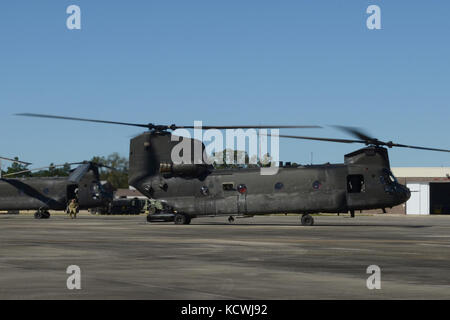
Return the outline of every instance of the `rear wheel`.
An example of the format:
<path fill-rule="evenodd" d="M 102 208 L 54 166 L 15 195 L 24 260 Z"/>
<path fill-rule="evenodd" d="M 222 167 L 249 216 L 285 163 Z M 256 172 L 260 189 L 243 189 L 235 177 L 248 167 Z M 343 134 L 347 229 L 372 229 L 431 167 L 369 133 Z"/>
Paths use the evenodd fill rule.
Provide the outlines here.
<path fill-rule="evenodd" d="M 311 226 L 314 224 L 314 220 L 313 217 L 308 214 L 304 214 L 301 219 L 301 224 L 304 226 Z"/>

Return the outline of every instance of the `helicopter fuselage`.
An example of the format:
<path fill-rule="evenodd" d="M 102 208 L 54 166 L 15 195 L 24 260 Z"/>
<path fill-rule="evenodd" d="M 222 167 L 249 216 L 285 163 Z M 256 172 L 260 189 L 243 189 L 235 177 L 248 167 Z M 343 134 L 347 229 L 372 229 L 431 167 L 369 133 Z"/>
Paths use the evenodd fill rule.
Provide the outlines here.
<path fill-rule="evenodd" d="M 389 208 L 406 202 L 410 195 L 409 190 L 397 182 L 390 170 L 388 155 L 385 148 L 372 146 L 358 150 L 345 156 L 344 164 L 332 164 L 280 167 L 275 175 L 262 175 L 259 168 L 214 169 L 204 164 L 173 164 L 170 159 L 173 143 L 167 135 L 144 134 L 133 139 L 130 145 L 130 184 L 150 198 L 162 200 L 175 212 L 181 212 L 192 217 L 201 216 L 232 215 L 252 215 L 276 213 L 312 213 L 325 212 L 336 213 L 360 210 Z M 193 145 L 201 142 L 190 138 Z"/>
<path fill-rule="evenodd" d="M 40 177 L 18 178 L 4 178 L 0 179 L 0 210 L 5 211 L 28 210 L 65 210 L 70 199 L 77 197 L 80 209 L 85 209 L 102 206 L 108 198 L 113 197 L 104 193 L 96 175 L 91 172 L 84 176 L 82 180 L 78 183 L 70 182 L 66 177 Z"/>

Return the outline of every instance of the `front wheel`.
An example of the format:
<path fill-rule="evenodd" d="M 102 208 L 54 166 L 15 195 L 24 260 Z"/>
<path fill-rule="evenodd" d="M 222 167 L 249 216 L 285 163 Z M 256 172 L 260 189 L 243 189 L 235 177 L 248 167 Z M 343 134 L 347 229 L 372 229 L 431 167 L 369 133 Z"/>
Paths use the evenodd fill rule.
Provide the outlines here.
<path fill-rule="evenodd" d="M 174 223 L 179 225 L 183 224 L 188 225 L 186 224 L 190 224 L 191 220 L 191 217 L 189 215 L 183 214 L 176 214 L 174 218 Z"/>
<path fill-rule="evenodd" d="M 312 226 L 314 224 L 314 220 L 313 217 L 308 214 L 306 214 L 302 216 L 301 220 L 301 224 L 304 226 Z"/>

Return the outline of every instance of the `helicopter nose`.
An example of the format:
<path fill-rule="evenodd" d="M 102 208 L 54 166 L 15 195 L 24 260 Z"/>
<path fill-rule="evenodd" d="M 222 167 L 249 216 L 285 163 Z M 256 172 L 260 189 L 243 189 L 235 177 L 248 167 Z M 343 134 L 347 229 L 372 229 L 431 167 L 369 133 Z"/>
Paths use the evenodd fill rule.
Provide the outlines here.
<path fill-rule="evenodd" d="M 407 193 L 406 200 L 407 202 L 409 200 L 411 196 L 411 192 L 409 188 L 405 187 Z"/>
<path fill-rule="evenodd" d="M 402 203 L 403 203 L 409 200 L 411 196 L 411 194 L 410 189 L 403 185 L 399 185 L 397 189 L 401 199 Z"/>

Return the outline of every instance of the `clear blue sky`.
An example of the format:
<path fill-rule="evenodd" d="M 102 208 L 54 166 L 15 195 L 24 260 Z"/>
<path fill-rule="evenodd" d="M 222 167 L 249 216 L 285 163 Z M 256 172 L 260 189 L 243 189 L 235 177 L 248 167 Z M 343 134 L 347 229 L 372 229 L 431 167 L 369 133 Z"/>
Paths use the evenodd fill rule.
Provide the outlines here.
<path fill-rule="evenodd" d="M 362 127 L 380 139 L 393 140 L 400 143 L 449 148 L 450 92 L 450 3 L 446 1 L 381 1 L 377 0 L 327 1 L 296 0 L 292 1 L 196 1 L 108 1 L 54 0 L 26 1 L 3 1 L 0 7 L 0 154 L 9 157 L 18 156 L 37 165 L 87 159 L 95 155 L 107 155 L 116 151 L 128 157 L 129 138 L 141 131 L 135 128 L 17 117 L 11 115 L 18 112 L 33 112 L 133 122 L 190 125 L 197 119 L 207 124 L 336 124 Z M 315 163 L 343 161 L 343 155 L 359 146 L 305 141 L 282 141 L 281 159 L 307 163 L 313 151 Z M 398 149 L 390 152 L 392 166 L 450 166 L 450 154 Z M 366 28 L 366 8 L 371 4 L 380 5 L 382 15 L 382 30 L 371 31 Z M 66 29 L 66 7 L 72 4 L 80 5 L 82 13 L 82 30 Z M 330 137 L 349 137 L 334 129 L 314 130 L 286 130 L 284 133 Z"/>

